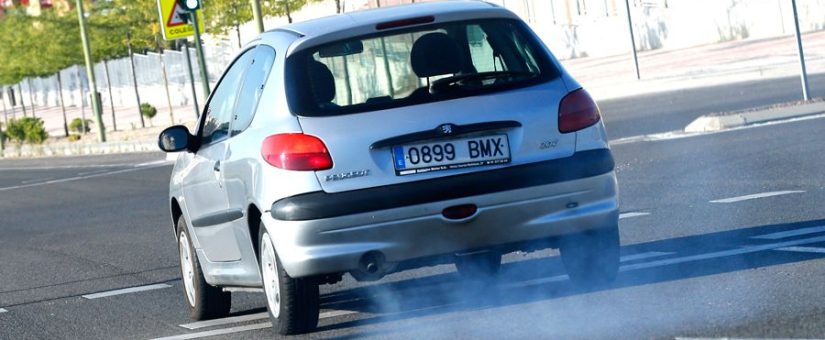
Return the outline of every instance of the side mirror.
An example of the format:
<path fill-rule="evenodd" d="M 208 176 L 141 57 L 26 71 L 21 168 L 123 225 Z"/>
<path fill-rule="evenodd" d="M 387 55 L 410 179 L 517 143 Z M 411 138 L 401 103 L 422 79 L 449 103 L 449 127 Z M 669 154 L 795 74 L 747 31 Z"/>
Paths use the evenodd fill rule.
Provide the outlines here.
<path fill-rule="evenodd" d="M 192 149 L 194 137 L 192 136 L 187 127 L 181 125 L 177 125 L 165 129 L 159 134 L 158 145 L 161 150 L 167 152 L 177 152 Z"/>

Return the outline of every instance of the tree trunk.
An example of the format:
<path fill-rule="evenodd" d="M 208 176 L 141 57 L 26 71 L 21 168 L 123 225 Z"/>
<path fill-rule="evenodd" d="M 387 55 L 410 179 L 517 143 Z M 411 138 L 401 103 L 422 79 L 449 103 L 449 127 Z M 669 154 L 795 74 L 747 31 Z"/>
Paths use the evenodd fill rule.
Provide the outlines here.
<path fill-rule="evenodd" d="M 104 59 L 104 68 L 108 91 L 112 117 L 112 125 L 113 131 L 117 131 L 116 119 L 112 93 L 112 89 L 109 70 L 108 61 Z"/>
<path fill-rule="evenodd" d="M 56 75 L 57 75 L 58 93 L 58 99 L 59 97 L 62 112 L 64 132 L 65 137 L 69 137 L 69 133 L 66 113 L 64 100 L 62 92 L 62 80 L 59 70 Z"/>

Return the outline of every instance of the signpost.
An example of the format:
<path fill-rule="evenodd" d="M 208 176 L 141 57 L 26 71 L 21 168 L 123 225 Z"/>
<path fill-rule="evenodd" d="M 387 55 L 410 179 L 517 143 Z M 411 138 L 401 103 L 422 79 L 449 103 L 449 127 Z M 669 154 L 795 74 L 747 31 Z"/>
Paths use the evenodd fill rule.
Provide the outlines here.
<path fill-rule="evenodd" d="M 204 54 L 200 36 L 203 31 L 203 20 L 201 8 L 201 0 L 158 0 L 158 5 L 163 35 L 165 40 L 172 40 L 189 37 L 194 35 L 195 44 L 204 96 L 208 97 L 210 93 L 208 73 L 207 73 Z M 196 97 L 194 103 L 196 112 L 200 112 L 199 111 Z M 185 52 L 188 58 L 188 47 Z M 194 82 L 193 78 L 190 79 Z"/>
<path fill-rule="evenodd" d="M 195 31 L 193 25 L 188 23 L 187 18 L 189 14 L 185 7 L 180 4 L 178 0 L 158 0 L 158 6 L 160 17 L 161 31 L 165 40 L 172 40 L 184 38 L 194 35 Z M 201 11 L 197 10 L 199 33 L 203 33 L 203 19 Z"/>

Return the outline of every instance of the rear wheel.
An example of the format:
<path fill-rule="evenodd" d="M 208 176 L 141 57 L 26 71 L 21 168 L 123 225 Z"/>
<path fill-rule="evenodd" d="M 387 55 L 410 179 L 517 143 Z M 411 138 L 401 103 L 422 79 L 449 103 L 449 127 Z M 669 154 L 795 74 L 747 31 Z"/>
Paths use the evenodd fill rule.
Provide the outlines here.
<path fill-rule="evenodd" d="M 588 287 L 598 287 L 611 283 L 616 279 L 619 267 L 620 243 L 618 227 L 614 226 L 607 228 L 592 230 L 563 237 L 560 246 L 561 258 L 570 277 L 574 283 Z"/>
<path fill-rule="evenodd" d="M 193 245 L 183 217 L 178 220 L 177 226 L 180 266 L 185 295 L 190 312 L 190 317 L 195 320 L 200 320 L 216 318 L 225 316 L 229 313 L 231 305 L 231 294 L 228 292 L 223 292 L 221 288 L 212 286 L 206 282 Z"/>
<path fill-rule="evenodd" d="M 457 270 L 462 277 L 469 279 L 487 279 L 495 277 L 498 273 L 500 269 L 502 255 L 498 252 L 487 252 L 483 253 L 463 256 L 457 256 L 455 263 Z"/>
<path fill-rule="evenodd" d="M 265 227 L 261 224 L 259 239 L 260 256 L 259 261 L 269 314 L 273 327 L 278 333 L 283 335 L 304 333 L 314 330 L 317 326 L 319 315 L 319 292 L 318 283 L 310 278 L 295 279 L 290 277 L 283 268 L 275 250 L 273 243 Z"/>

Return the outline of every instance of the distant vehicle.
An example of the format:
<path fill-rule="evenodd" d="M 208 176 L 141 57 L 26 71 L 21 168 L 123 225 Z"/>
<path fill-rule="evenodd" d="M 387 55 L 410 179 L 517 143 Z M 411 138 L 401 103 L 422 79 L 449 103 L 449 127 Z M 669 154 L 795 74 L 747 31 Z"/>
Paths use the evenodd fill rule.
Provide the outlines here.
<path fill-rule="evenodd" d="M 617 186 L 613 160 L 597 105 L 560 64 L 522 20 L 503 8 L 477 1 L 451 1 L 384 8 L 306 21 L 266 32 L 240 52 L 218 83 L 193 134 L 181 125 L 168 128 L 159 137 L 160 148 L 168 152 L 182 151 L 171 176 L 169 195 L 173 229 L 177 236 L 186 298 L 194 319 L 215 318 L 229 313 L 231 289 L 263 287 L 273 327 L 281 334 L 309 332 L 318 325 L 320 284 L 339 282 L 346 272 L 359 280 L 376 280 L 391 272 L 444 263 L 455 263 L 459 272 L 472 278 L 489 278 L 499 271 L 502 253 L 560 247 L 562 259 L 572 280 L 581 284 L 607 283 L 616 277 L 619 259 Z"/>

